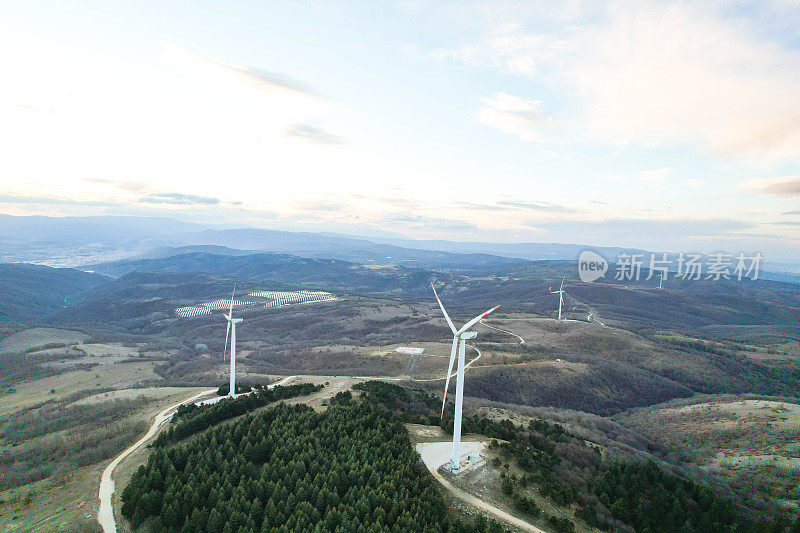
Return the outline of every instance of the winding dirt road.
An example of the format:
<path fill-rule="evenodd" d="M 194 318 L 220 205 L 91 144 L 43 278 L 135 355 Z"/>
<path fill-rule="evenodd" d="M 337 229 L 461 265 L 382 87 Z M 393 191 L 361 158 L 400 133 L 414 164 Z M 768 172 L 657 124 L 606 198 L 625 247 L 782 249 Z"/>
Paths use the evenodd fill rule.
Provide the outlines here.
<path fill-rule="evenodd" d="M 135 450 L 153 437 L 163 424 L 171 418 L 177 408 L 184 404 L 192 402 L 203 396 L 215 393 L 217 389 L 210 389 L 196 394 L 189 398 L 165 409 L 156 415 L 153 423 L 146 434 L 142 438 L 125 450 L 112 461 L 103 472 L 99 491 L 100 505 L 98 512 L 98 521 L 105 533 L 116 533 L 116 525 L 113 512 L 112 499 L 115 489 L 112 474 L 117 465 Z"/>
<path fill-rule="evenodd" d="M 425 382 L 441 381 L 445 380 L 447 376 L 436 378 L 423 378 L 400 377 L 385 377 L 379 378 L 390 381 L 402 381 Z M 481 320 L 480 323 L 488 328 L 497 330 L 515 337 L 519 339 L 521 345 L 525 344 L 524 338 L 510 331 L 487 324 Z M 465 370 L 469 368 L 474 363 L 478 361 L 482 356 L 480 349 L 473 345 L 467 344 L 466 346 L 475 350 L 478 354 L 477 356 L 468 362 L 465 366 Z M 455 378 L 458 372 L 453 372 L 449 378 Z M 501 366 L 507 366 L 505 363 Z"/>
<path fill-rule="evenodd" d="M 486 324 L 482 319 L 479 323 L 486 327 L 492 329 L 497 330 L 502 332 L 513 336 L 519 339 L 521 345 L 525 344 L 525 340 L 520 336 L 510 331 L 497 327 Z"/>
<path fill-rule="evenodd" d="M 166 422 L 170 420 L 176 410 L 182 405 L 194 402 L 200 398 L 216 393 L 217 389 L 210 389 L 196 394 L 159 412 L 156 416 L 147 433 L 135 443 L 121 453 L 107 466 L 102 475 L 99 493 L 100 505 L 97 517 L 104 533 L 116 533 L 117 529 L 113 511 L 112 501 L 115 488 L 112 476 L 115 469 L 125 458 L 152 438 Z M 430 462 L 426 461 L 427 466 L 435 478 L 452 493 L 459 498 L 519 528 L 536 533 L 546 533 L 534 526 L 459 489 L 451 484 L 438 473 L 437 469 L 439 465 L 433 466 Z M 384 377 L 375 379 L 421 381 L 441 381 L 446 377 L 424 379 Z M 465 370 L 482 357 L 480 349 L 473 345 L 467 345 L 477 352 L 477 356 L 471 360 L 465 365 Z M 288 376 L 267 387 L 271 388 L 279 385 L 283 385 L 298 376 Z M 524 344 L 524 339 L 514 333 L 484 324 L 487 327 L 505 332 L 520 339 L 520 344 Z M 450 378 L 455 377 L 457 373 L 453 373 Z"/>
<path fill-rule="evenodd" d="M 546 533 L 545 531 L 498 508 L 460 489 L 449 482 L 438 472 L 438 468 L 448 460 L 452 442 L 444 442 L 422 443 L 415 445 L 417 450 L 426 466 L 436 480 L 447 490 L 455 496 L 469 504 L 505 522 L 523 530 L 535 533 Z M 463 441 L 462 446 L 465 454 L 471 451 L 479 452 L 485 445 L 485 443 Z"/>
<path fill-rule="evenodd" d="M 445 377 L 421 379 L 417 378 L 388 378 L 393 380 L 402 381 L 400 380 L 419 382 L 424 382 L 441 381 L 445 380 L 447 376 L 443 376 Z M 466 345 L 471 348 L 477 351 L 478 355 L 473 359 L 468 362 L 464 367 L 465 370 L 469 368 L 472 364 L 479 360 L 482 356 L 480 349 L 473 345 Z M 456 377 L 457 371 L 451 374 L 450 378 Z"/>
<path fill-rule="evenodd" d="M 107 466 L 102 475 L 99 492 L 100 506 L 98 512 L 98 521 L 102 528 L 104 533 L 117 533 L 116 525 L 113 510 L 112 500 L 115 490 L 115 486 L 112 477 L 114 470 L 125 458 L 155 435 L 163 424 L 167 422 L 181 405 L 191 403 L 204 396 L 216 393 L 218 389 L 215 388 L 200 392 L 187 399 L 165 409 L 156 415 L 152 425 L 144 436 L 120 454 Z M 281 380 L 268 386 L 268 388 L 285 384 L 297 376 L 287 376 Z"/>

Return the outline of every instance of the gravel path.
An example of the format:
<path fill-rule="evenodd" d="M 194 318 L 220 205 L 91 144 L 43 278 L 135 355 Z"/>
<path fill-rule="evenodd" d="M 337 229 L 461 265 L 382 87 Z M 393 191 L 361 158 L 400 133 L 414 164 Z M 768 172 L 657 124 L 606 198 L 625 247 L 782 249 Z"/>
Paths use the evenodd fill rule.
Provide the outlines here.
<path fill-rule="evenodd" d="M 454 486 L 439 473 L 438 468 L 449 460 L 452 449 L 452 441 L 424 443 L 417 444 L 416 448 L 425 464 L 436 480 L 455 496 L 473 506 L 505 522 L 523 530 L 535 533 L 546 533 L 545 531 L 498 508 Z M 461 442 L 462 454 L 481 451 L 485 446 L 484 442 Z"/>

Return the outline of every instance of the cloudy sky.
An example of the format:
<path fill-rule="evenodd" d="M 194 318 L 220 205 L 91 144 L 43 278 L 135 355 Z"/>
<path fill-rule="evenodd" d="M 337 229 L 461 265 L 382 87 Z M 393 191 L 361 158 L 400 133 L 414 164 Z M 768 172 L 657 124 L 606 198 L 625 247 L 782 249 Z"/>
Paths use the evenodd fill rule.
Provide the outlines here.
<path fill-rule="evenodd" d="M 8 2 L 0 14 L 0 213 L 65 215 L 118 214 L 159 215 L 220 224 L 458 240 L 585 243 L 677 251 L 760 251 L 773 260 L 800 261 L 800 4 L 789 0 L 769 2 L 498 2 L 161 2 Z"/>

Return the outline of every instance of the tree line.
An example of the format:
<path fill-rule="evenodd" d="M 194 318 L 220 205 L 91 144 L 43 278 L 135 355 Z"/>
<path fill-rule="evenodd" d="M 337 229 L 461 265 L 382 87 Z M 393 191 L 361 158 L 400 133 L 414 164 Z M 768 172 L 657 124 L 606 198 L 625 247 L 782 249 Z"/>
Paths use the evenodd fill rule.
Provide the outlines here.
<path fill-rule="evenodd" d="M 276 386 L 270 389 L 266 388 L 261 388 L 250 394 L 233 398 L 225 398 L 216 403 L 203 405 L 188 404 L 180 406 L 174 415 L 172 422 L 168 430 L 161 433 L 153 443 L 154 447 L 161 447 L 174 442 L 179 441 L 191 435 L 204 430 L 218 423 L 244 414 L 256 408 L 284 399 L 307 395 L 322 390 L 324 386 L 307 383 L 284 386 Z"/>
<path fill-rule="evenodd" d="M 673 532 L 800 533 L 800 516 L 792 523 L 787 516 L 753 521 L 739 513 L 733 502 L 720 498 L 709 488 L 661 469 L 655 463 L 629 462 L 606 463 L 597 447 L 572 434 L 559 424 L 534 419 L 526 426 L 515 424 L 507 419 L 496 421 L 483 416 L 464 416 L 462 423 L 462 433 L 476 433 L 492 438 L 491 447 L 499 452 L 494 467 L 513 462 L 524 474 L 519 476 L 506 469 L 501 470 L 501 490 L 511 501 L 516 510 L 532 518 L 542 520 L 557 533 L 574 531 L 574 523 L 568 518 L 546 515 L 529 493 L 528 487 L 535 485 L 538 493 L 560 507 L 575 510 L 574 517 L 591 526 L 606 530 L 633 528 L 640 533 Z M 429 407 L 422 402 L 413 402 L 415 395 L 427 393 L 403 388 L 393 384 L 373 381 L 358 385 L 366 401 L 374 403 L 384 410 L 395 412 L 405 421 L 427 417 L 449 434 L 453 432 L 453 404 L 448 404 L 443 420 L 430 416 Z"/>
<path fill-rule="evenodd" d="M 774 521 L 761 520 L 753 522 L 738 514 L 732 502 L 718 498 L 711 489 L 664 471 L 650 461 L 645 463 L 629 462 L 612 464 L 594 483 L 594 489 L 600 500 L 611 512 L 614 517 L 634 527 L 637 532 L 646 533 L 664 531 L 680 533 L 701 532 L 739 532 L 780 533 L 788 530 L 792 532 L 800 532 L 800 517 L 792 525 L 787 517 L 780 517 Z"/>
<path fill-rule="evenodd" d="M 308 406 L 280 404 L 273 408 L 220 425 L 174 446 L 157 448 L 147 461 L 134 475 L 122 494 L 122 513 L 136 529 L 146 523 L 156 532 L 219 532 L 228 533 L 293 532 L 371 532 L 376 531 L 421 532 L 501 532 L 502 527 L 481 517 L 473 524 L 465 524 L 453 515 L 443 498 L 437 483 L 421 463 L 409 440 L 404 426 L 397 416 L 360 401 L 344 401 L 319 414 Z"/>
<path fill-rule="evenodd" d="M 214 427 L 185 441 L 164 440 L 122 493 L 123 513 L 136 528 L 146 524 L 157 532 L 197 531 L 237 533 L 307 531 L 423 531 L 438 532 L 503 531 L 501 526 L 482 517 L 466 525 L 446 506 L 438 486 L 413 451 L 403 422 L 426 421 L 452 431 L 452 407 L 449 403 L 444 419 L 439 422 L 437 398 L 426 392 L 375 381 L 357 385 L 358 399 L 349 390 L 335 395 L 327 411 L 318 413 L 303 405 L 282 405 Z M 494 439 L 489 447 L 499 451 L 495 466 L 501 468 L 501 488 L 517 511 L 560 533 L 574 532 L 573 517 L 599 529 L 683 533 L 702 532 L 771 533 L 800 532 L 800 520 L 793 525 L 786 519 L 753 523 L 738 514 L 732 502 L 720 499 L 711 489 L 663 470 L 653 463 L 605 463 L 598 449 L 556 424 L 534 419 L 525 426 L 481 416 L 467 416 L 463 423 L 464 433 L 479 433 Z M 228 406 L 212 417 L 190 406 L 180 414 L 176 428 L 187 422 L 194 430 L 230 411 Z M 563 516 L 548 515 L 538 506 L 530 487 L 536 485 L 537 493 L 568 512 Z M 259 392 L 227 402 L 242 405 Z"/>

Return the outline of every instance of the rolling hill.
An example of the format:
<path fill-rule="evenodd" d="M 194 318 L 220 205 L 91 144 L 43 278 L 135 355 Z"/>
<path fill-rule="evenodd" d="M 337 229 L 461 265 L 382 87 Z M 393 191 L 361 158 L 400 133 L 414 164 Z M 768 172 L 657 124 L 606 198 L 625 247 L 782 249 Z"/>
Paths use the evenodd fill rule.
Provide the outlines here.
<path fill-rule="evenodd" d="M 92 288 L 111 280 L 100 274 L 83 272 L 79 270 L 23 264 L 0 264 L 0 320 L 11 322 L 21 322 L 38 321 L 70 305 L 72 299 Z"/>
<path fill-rule="evenodd" d="M 364 294 L 399 295 L 406 296 L 420 293 L 434 275 L 450 280 L 450 275 L 431 272 L 427 270 L 391 265 L 363 265 L 332 259 L 305 258 L 284 254 L 258 253 L 241 256 L 195 252 L 154 259 L 126 260 L 93 266 L 97 271 L 112 277 L 120 277 L 133 272 L 200 273 L 279 284 L 296 288 L 314 288 Z"/>
<path fill-rule="evenodd" d="M 467 312 L 478 311 L 501 303 L 505 312 L 523 312 L 552 316 L 557 302 L 547 289 L 559 282 L 560 276 L 567 276 L 564 312 L 568 317 L 585 321 L 591 313 L 595 319 L 639 331 L 671 329 L 713 332 L 724 337 L 725 329 L 713 328 L 722 325 L 778 328 L 791 338 L 796 338 L 800 305 L 800 285 L 764 280 L 742 282 L 722 280 L 718 282 L 669 280 L 661 291 L 650 280 L 622 283 L 612 279 L 591 283 L 583 283 L 575 279 L 574 263 L 570 261 L 541 261 L 489 266 L 485 269 L 475 267 L 471 275 L 394 265 L 361 264 L 333 259 L 320 259 L 268 253 L 250 253 L 215 249 L 215 253 L 196 251 L 169 256 L 102 263 L 91 267 L 98 272 L 114 278 L 134 272 L 204 273 L 216 276 L 272 283 L 298 288 L 314 288 L 372 296 L 388 296 L 413 301 L 430 300 L 429 282 L 435 279 L 449 305 Z"/>
<path fill-rule="evenodd" d="M 192 245 L 222 246 L 242 250 L 289 254 L 303 257 L 333 259 L 358 263 L 382 265 L 386 264 L 453 272 L 488 272 L 523 266 L 529 262 L 525 259 L 505 257 L 500 255 L 477 252 L 463 253 L 424 249 L 373 242 L 367 239 L 334 234 L 297 232 L 247 228 L 242 229 L 208 230 L 175 236 L 176 240 Z"/>

